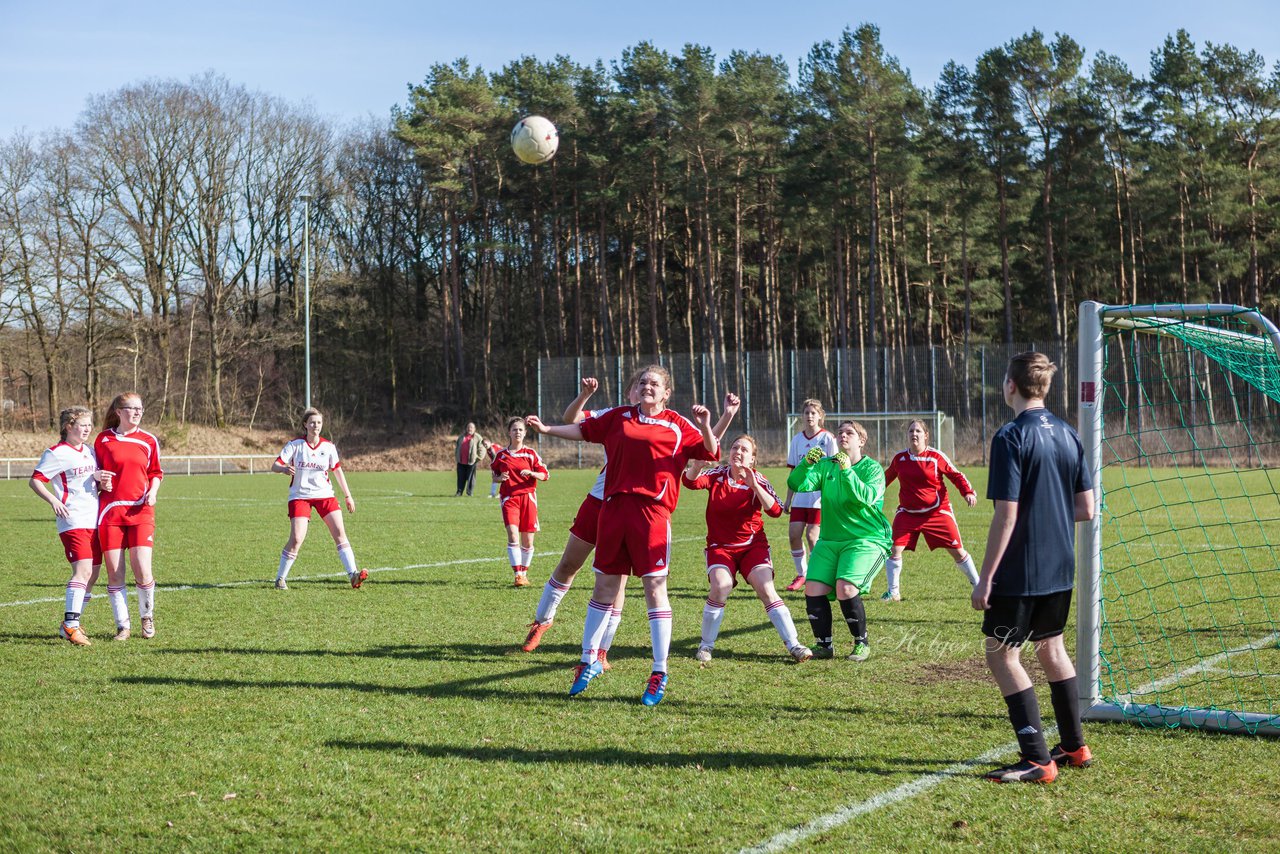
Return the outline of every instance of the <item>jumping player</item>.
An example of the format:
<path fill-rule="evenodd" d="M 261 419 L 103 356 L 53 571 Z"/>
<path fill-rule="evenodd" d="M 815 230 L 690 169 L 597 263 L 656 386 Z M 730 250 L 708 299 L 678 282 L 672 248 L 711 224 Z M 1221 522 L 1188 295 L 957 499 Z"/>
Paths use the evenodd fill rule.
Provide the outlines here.
<path fill-rule="evenodd" d="M 703 663 L 710 662 L 728 599 L 740 576 L 748 582 L 764 605 L 766 616 L 774 626 L 788 652 L 798 663 L 812 658 L 812 651 L 799 642 L 790 612 L 775 590 L 769 544 L 762 523 L 762 512 L 776 518 L 782 514 L 781 504 L 770 482 L 755 470 L 756 444 L 752 436 L 742 435 L 735 439 L 728 451 L 728 463 L 700 473 L 701 463 L 690 461 L 682 479 L 684 487 L 709 491 L 706 510 L 707 536 L 706 559 L 709 591 L 703 614 L 700 646 L 694 658 Z"/>
<path fill-rule="evenodd" d="M 529 584 L 527 574 L 534 552 L 534 536 L 539 530 L 536 489 L 537 483 L 549 479 L 549 473 L 536 449 L 524 445 L 527 428 L 524 418 L 514 417 L 508 420 L 507 426 L 510 443 L 497 451 L 490 467 L 500 486 L 502 520 L 507 533 L 507 553 L 514 575 L 514 586 L 523 587 Z"/>
<path fill-rule="evenodd" d="M 805 590 L 808 616 L 818 644 L 814 652 L 817 658 L 834 658 L 830 596 L 833 590 L 855 641 L 849 660 L 862 662 L 870 656 L 864 598 L 884 562 L 891 543 L 891 529 L 883 514 L 884 472 L 879 463 L 861 453 L 867 438 L 866 430 L 856 422 L 844 421 L 837 430 L 838 453 L 826 459 L 821 448 L 813 448 L 788 477 L 788 487 L 797 492 L 820 490 L 824 515 L 821 536 L 811 556 Z"/>
<path fill-rule="evenodd" d="M 71 576 L 66 585 L 64 619 L 59 630 L 60 636 L 75 646 L 89 646 L 93 644 L 79 624 L 84 604 L 100 573 L 102 557 L 97 534 L 98 492 L 96 479 L 98 468 L 92 447 L 86 444 L 93 430 L 91 410 L 77 406 L 60 411 L 60 441 L 43 453 L 29 481 L 30 488 L 52 508 L 65 554 L 71 565 Z"/>
<path fill-rule="evenodd" d="M 969 481 L 942 452 L 928 445 L 929 433 L 924 421 L 914 420 L 908 424 L 908 448 L 895 455 L 885 473 L 886 485 L 899 479 L 899 504 L 893 520 L 893 550 L 886 564 L 887 591 L 880 598 L 885 601 L 901 601 L 899 581 L 904 550 L 914 551 L 921 534 L 930 549 L 945 548 L 971 585 L 977 584 L 978 575 L 973 560 L 964 548 L 944 480 L 951 480 L 970 507 L 976 506 L 977 496 Z"/>
<path fill-rule="evenodd" d="M 127 548 L 137 590 L 142 638 L 151 638 L 155 635 L 152 561 L 155 531 L 155 506 L 163 474 L 158 441 L 155 436 L 139 428 L 145 410 L 140 396 L 132 391 L 114 397 L 104 419 L 104 429 L 94 440 L 94 454 L 103 473 L 99 482 L 98 537 L 108 577 L 108 594 L 117 626 L 116 640 L 127 640 L 132 634 L 126 594 L 123 554 Z"/>
<path fill-rule="evenodd" d="M 355 555 L 346 535 L 342 511 L 338 504 L 330 478 L 331 471 L 344 493 L 347 510 L 353 514 L 356 510 L 356 503 L 348 486 L 336 446 L 321 436 L 323 416 L 316 408 L 307 408 L 303 414 L 304 435 L 286 444 L 271 466 L 273 472 L 290 474 L 291 478 L 288 503 L 290 534 L 281 555 L 275 585 L 277 590 L 288 590 L 287 576 L 307 535 L 313 508 L 328 528 L 335 543 L 339 559 L 352 588 L 359 588 L 368 576 L 368 571 L 357 567 Z"/>
<path fill-rule="evenodd" d="M 561 559 L 545 586 L 522 650 L 526 652 L 534 651 L 551 625 L 557 610 L 578 572 L 595 547 L 598 517 L 603 501 L 607 464 L 607 459 L 590 491 L 581 504 L 574 521 Z M 599 387 L 598 379 L 585 376 L 581 381 L 581 390 L 562 415 L 563 423 L 574 424 L 586 418 L 602 414 L 606 409 L 586 410 L 586 403 Z M 606 657 L 619 626 L 627 587 L 625 582 L 620 588 L 597 653 L 604 670 L 612 669 Z M 722 438 L 740 407 L 738 395 L 729 392 L 725 397 L 721 416 L 713 429 L 718 440 Z M 629 404 L 636 405 L 639 401 L 637 386 L 643 371 L 634 374 L 626 387 Z"/>
<path fill-rule="evenodd" d="M 792 559 L 795 565 L 796 577 L 786 587 L 787 592 L 804 589 L 807 570 L 806 545 L 810 554 L 819 538 L 821 517 L 821 497 L 818 491 L 797 493 L 789 489 L 782 509 L 789 514 L 788 532 Z M 818 399 L 807 399 L 802 404 L 801 409 L 805 427 L 792 438 L 788 453 L 787 464 L 793 470 L 813 448 L 820 448 L 826 457 L 837 453 L 835 437 L 822 426 L 826 411 Z"/>
<path fill-rule="evenodd" d="M 1015 419 L 1001 427 L 992 439 L 990 478 L 986 496 L 995 503 L 981 573 L 972 593 L 972 608 L 984 612 L 982 631 L 986 638 L 986 661 L 1007 705 L 1009 718 L 1019 743 L 1021 762 L 989 771 L 984 777 L 995 782 L 1051 783 L 1057 776 L 1059 766 L 1083 767 L 1092 763 L 1092 753 L 1084 741 L 1079 710 L 1076 671 L 1062 641 L 1074 585 L 1075 523 L 1092 519 L 1095 505 L 1092 480 L 1079 437 L 1071 427 L 1044 407 L 1056 367 L 1043 353 L 1029 352 L 1012 357 L 1003 384 L 1004 401 L 1014 410 Z M 1023 643 L 1032 642 L 1037 658 L 1048 679 L 1060 743 L 1048 750 L 1033 683 L 1019 660 Z"/>
<path fill-rule="evenodd" d="M 653 669 L 640 700 L 646 705 L 657 705 L 665 694 L 671 631 L 671 612 L 666 587 L 670 558 L 670 515 L 678 500 L 681 471 L 690 459 L 717 460 L 720 446 L 712 430 L 709 411 L 699 404 L 692 407 L 693 421 L 665 408 L 672 391 L 671 377 L 663 366 L 649 365 L 638 382 L 638 405 L 615 408 L 577 424 L 546 426 L 535 415 L 527 418 L 530 429 L 564 438 L 604 444 L 608 459 L 604 504 L 599 514 L 594 587 L 584 627 L 582 660 L 576 669 L 570 696 L 580 694 L 603 670 L 596 652 L 610 616 L 615 595 L 629 574 L 643 578 L 654 658 Z"/>

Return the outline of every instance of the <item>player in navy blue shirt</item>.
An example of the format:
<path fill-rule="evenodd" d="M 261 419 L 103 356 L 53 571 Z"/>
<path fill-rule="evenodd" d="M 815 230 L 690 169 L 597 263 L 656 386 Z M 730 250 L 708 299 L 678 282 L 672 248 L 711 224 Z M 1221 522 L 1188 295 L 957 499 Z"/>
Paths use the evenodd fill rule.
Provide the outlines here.
<path fill-rule="evenodd" d="M 1059 765 L 1087 766 L 1093 759 L 1083 740 L 1075 668 L 1062 643 L 1074 582 L 1074 523 L 1091 519 L 1094 512 L 1093 483 L 1077 433 L 1044 406 L 1057 367 L 1042 353 L 1027 352 L 1011 358 L 1004 384 L 1004 400 L 1015 411 L 1015 419 L 1002 427 L 993 438 L 987 495 L 995 505 L 980 577 L 972 593 L 972 606 L 984 612 L 983 633 L 987 636 L 986 660 L 1004 697 L 1021 752 L 1020 762 L 988 772 L 985 778 L 998 782 L 1053 782 Z M 1061 741 L 1050 752 L 1044 738 L 1034 687 L 1020 660 L 1021 647 L 1029 640 L 1048 679 Z"/>

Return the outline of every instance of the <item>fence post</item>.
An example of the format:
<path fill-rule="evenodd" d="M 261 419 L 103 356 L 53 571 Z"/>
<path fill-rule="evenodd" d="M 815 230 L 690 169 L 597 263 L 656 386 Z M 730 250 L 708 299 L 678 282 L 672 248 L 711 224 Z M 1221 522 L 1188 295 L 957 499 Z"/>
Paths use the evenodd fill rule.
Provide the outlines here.
<path fill-rule="evenodd" d="M 937 398 L 937 377 L 936 354 L 936 348 L 933 344 L 929 345 L 930 361 L 931 406 L 935 412 L 939 409 Z"/>
<path fill-rule="evenodd" d="M 751 360 L 750 351 L 745 352 L 745 386 L 742 397 L 745 410 L 745 430 L 749 435 L 751 432 L 751 406 L 750 401 L 751 365 Z"/>
<path fill-rule="evenodd" d="M 796 400 L 796 353 L 794 349 L 789 350 L 790 377 L 789 386 L 789 405 L 788 412 L 795 412 Z"/>
<path fill-rule="evenodd" d="M 843 401 L 843 360 L 842 356 L 843 348 L 836 348 L 836 411 L 840 412 L 844 412 Z"/>
<path fill-rule="evenodd" d="M 581 356 L 575 357 L 575 373 L 577 385 L 580 391 L 582 377 L 581 362 Z M 577 466 L 580 470 L 582 466 L 582 442 L 575 442 L 576 453 L 577 457 Z"/>
<path fill-rule="evenodd" d="M 985 383 L 986 379 L 986 349 L 984 345 L 980 350 L 980 398 L 979 402 L 981 413 L 980 441 L 983 467 L 988 465 L 986 436 L 987 430 L 987 411 Z"/>

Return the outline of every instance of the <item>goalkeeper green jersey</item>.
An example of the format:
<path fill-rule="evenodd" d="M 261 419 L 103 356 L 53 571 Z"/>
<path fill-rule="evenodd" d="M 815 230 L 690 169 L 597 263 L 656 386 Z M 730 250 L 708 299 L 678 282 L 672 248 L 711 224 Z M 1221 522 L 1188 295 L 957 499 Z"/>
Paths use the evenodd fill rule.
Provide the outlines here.
<path fill-rule="evenodd" d="M 847 470 L 842 470 L 835 457 L 826 458 L 812 465 L 803 459 L 790 473 L 786 485 L 794 492 L 821 491 L 821 508 L 820 539 L 831 541 L 863 541 L 879 545 L 888 551 L 892 542 L 892 529 L 882 510 L 886 485 L 883 466 L 870 457 L 864 456 Z"/>

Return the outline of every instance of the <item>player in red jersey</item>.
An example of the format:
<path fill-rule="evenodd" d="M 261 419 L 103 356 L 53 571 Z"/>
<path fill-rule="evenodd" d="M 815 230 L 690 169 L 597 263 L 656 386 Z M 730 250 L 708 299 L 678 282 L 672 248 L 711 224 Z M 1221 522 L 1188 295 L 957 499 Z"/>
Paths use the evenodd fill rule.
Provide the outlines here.
<path fill-rule="evenodd" d="M 529 653 L 537 649 L 544 634 L 551 626 L 555 613 L 580 569 L 595 548 L 599 511 L 603 502 L 608 457 L 590 491 L 579 507 L 560 561 L 546 583 L 522 650 Z M 587 410 L 585 405 L 600 385 L 595 377 L 584 377 L 581 381 L 581 391 L 562 414 L 562 422 L 575 425 L 583 419 L 604 413 L 605 409 Z M 606 656 L 618 629 L 625 599 L 626 583 L 620 587 L 597 652 L 597 658 L 606 670 L 611 669 Z M 723 411 L 713 430 L 718 440 L 722 438 L 740 407 L 740 401 L 736 394 L 728 393 L 725 398 Z M 632 375 L 626 388 L 629 403 L 634 406 L 639 402 L 638 383 L 643 371 Z"/>
<path fill-rule="evenodd" d="M 789 514 L 788 535 L 796 576 L 785 589 L 791 592 L 802 590 L 805 585 L 807 570 L 806 546 L 810 554 L 820 537 L 821 507 L 820 491 L 796 493 L 788 489 L 782 509 Z M 791 439 L 786 465 L 793 470 L 812 448 L 821 448 L 825 456 L 832 456 L 838 451 L 835 436 L 823 427 L 825 411 L 818 399 L 808 399 L 802 402 L 801 410 L 805 427 Z"/>
<path fill-rule="evenodd" d="M 641 699 L 645 705 L 656 705 L 665 695 L 671 631 L 671 613 L 666 587 L 670 556 L 670 515 L 678 500 L 681 471 L 690 459 L 717 460 L 720 450 L 705 406 L 692 407 L 693 421 L 665 408 L 672 391 L 671 377 L 664 367 L 652 364 L 645 369 L 638 384 L 638 405 L 615 408 L 577 424 L 546 426 L 535 415 L 527 418 L 530 429 L 564 438 L 604 444 L 608 457 L 605 485 L 605 502 L 599 514 L 595 563 L 596 581 L 584 628 L 583 654 L 569 695 L 578 695 L 603 669 L 596 655 L 617 591 L 629 574 L 640 576 L 644 584 L 655 664 Z"/>
<path fill-rule="evenodd" d="M 710 662 L 729 594 L 737 584 L 737 576 L 744 578 L 756 592 L 788 652 L 800 663 L 813 657 L 812 651 L 799 642 L 792 617 L 774 587 L 769 544 L 763 528 L 762 512 L 776 518 L 782 514 L 781 502 L 769 481 L 755 470 L 756 444 L 752 436 L 742 435 L 735 439 L 728 451 L 728 463 L 699 473 L 701 463 L 691 460 L 682 478 L 685 487 L 709 491 L 706 510 L 707 536 L 706 557 L 709 591 L 703 614 L 701 644 L 694 658 L 702 663 Z"/>
<path fill-rule="evenodd" d="M 972 585 L 977 583 L 978 575 L 972 558 L 964 548 L 945 484 L 948 479 L 955 485 L 969 506 L 976 506 L 976 492 L 968 480 L 942 452 L 928 445 L 929 431 L 923 420 L 912 420 L 908 426 L 908 448 L 895 455 L 885 472 L 886 484 L 899 480 L 899 505 L 894 517 L 892 553 L 886 562 L 887 591 L 880 597 L 884 601 L 899 601 L 901 597 L 899 583 L 904 550 L 914 550 L 921 535 L 930 549 L 945 548 L 955 560 L 957 567 Z"/>
<path fill-rule="evenodd" d="M 101 569 L 101 552 L 97 535 L 98 492 L 97 488 L 98 468 L 92 447 L 86 443 L 93 430 L 91 410 L 76 405 L 60 412 L 60 441 L 43 453 L 29 481 L 30 488 L 52 508 L 65 555 L 71 565 L 71 576 L 66 585 L 64 619 L 59 630 L 60 636 L 74 645 L 89 646 L 91 642 L 80 625 L 80 616 Z"/>
<path fill-rule="evenodd" d="M 523 587 L 529 584 L 527 574 L 534 552 L 534 536 L 540 529 L 538 518 L 536 488 L 538 482 L 549 480 L 549 473 L 536 449 L 523 444 L 528 429 L 524 418 L 514 417 L 506 422 L 510 443 L 504 448 L 497 449 L 490 467 L 500 485 L 500 505 L 503 523 L 507 533 L 507 553 L 514 575 L 514 586 Z"/>
<path fill-rule="evenodd" d="M 272 472 L 291 474 L 288 507 L 290 534 L 282 552 L 275 584 L 276 589 L 287 590 L 287 576 L 307 535 L 312 509 L 316 511 L 331 533 L 340 562 L 352 588 L 359 588 L 368 577 L 368 571 L 357 567 L 355 555 L 346 535 L 342 511 L 337 502 L 330 478 L 331 472 L 343 491 L 348 512 L 356 512 L 356 503 L 348 486 L 335 444 L 321 436 L 323 417 L 319 410 L 310 407 L 303 412 L 304 435 L 286 444 L 272 465 Z"/>
<path fill-rule="evenodd" d="M 128 550 L 138 596 L 142 638 L 155 637 L 152 559 L 155 530 L 155 506 L 163 474 L 158 441 L 155 436 L 140 428 L 144 410 L 142 400 L 136 392 L 126 392 L 113 399 L 104 419 L 104 429 L 94 440 L 94 453 L 103 475 L 99 483 L 98 535 L 108 578 L 108 593 L 117 625 L 116 640 L 126 640 L 132 634 L 125 589 L 124 550 Z"/>

